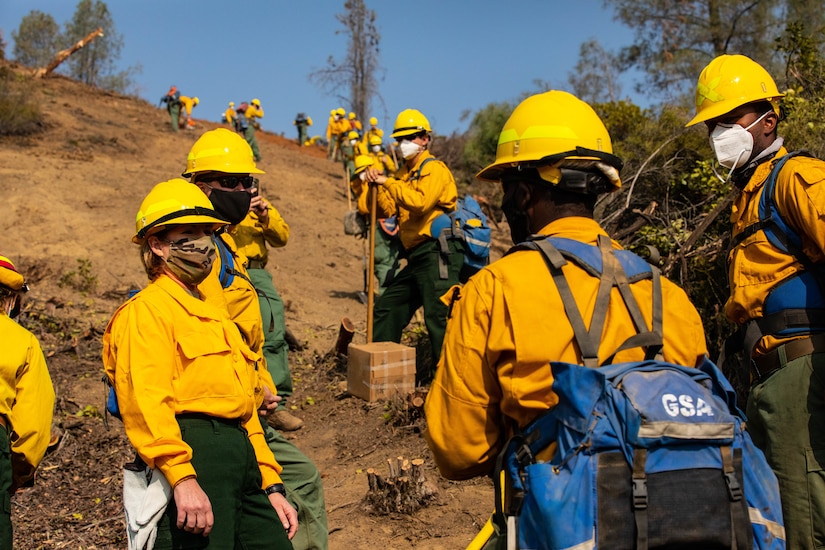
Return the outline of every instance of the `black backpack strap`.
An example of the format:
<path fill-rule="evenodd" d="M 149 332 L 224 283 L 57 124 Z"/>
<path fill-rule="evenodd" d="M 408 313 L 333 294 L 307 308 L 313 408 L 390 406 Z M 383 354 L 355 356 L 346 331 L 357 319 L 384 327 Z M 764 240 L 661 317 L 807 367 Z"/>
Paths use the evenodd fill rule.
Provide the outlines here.
<path fill-rule="evenodd" d="M 434 157 L 429 157 L 424 159 L 418 168 L 413 174 L 410 179 L 410 181 L 417 181 L 421 176 L 421 172 L 423 168 L 428 162 L 438 160 Z"/>
<path fill-rule="evenodd" d="M 568 320 L 571 324 L 585 366 L 592 368 L 598 367 L 598 344 L 606 315 L 606 307 L 602 308 L 599 307 L 606 297 L 609 301 L 612 278 L 604 274 L 600 281 L 590 332 L 586 327 L 582 316 L 562 269 L 567 262 L 555 246 L 547 238 L 533 242 L 542 254 L 554 280 L 562 300 Z M 594 340 L 592 335 L 597 326 L 599 330 L 599 338 Z"/>

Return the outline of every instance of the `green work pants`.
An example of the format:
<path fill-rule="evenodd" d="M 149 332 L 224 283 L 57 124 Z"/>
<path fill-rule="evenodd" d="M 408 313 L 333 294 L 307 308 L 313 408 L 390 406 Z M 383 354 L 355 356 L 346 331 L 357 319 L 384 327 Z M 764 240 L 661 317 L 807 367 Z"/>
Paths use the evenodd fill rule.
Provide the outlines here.
<path fill-rule="evenodd" d="M 12 550 L 13 546 L 13 532 L 11 520 L 11 511 L 10 492 L 13 481 L 12 467 L 9 434 L 5 428 L 0 427 L 0 550 Z"/>
<path fill-rule="evenodd" d="M 437 241 L 430 239 L 407 253 L 408 264 L 395 277 L 375 303 L 374 314 L 373 340 L 377 342 L 387 341 L 400 342 L 403 331 L 419 307 L 423 306 L 425 323 L 431 344 L 432 356 L 432 363 L 427 372 L 416 372 L 416 384 L 425 384 L 432 380 L 439 358 L 446 328 L 448 308 L 440 299 L 450 287 L 459 283 L 459 275 L 463 262 L 462 244 L 457 240 L 448 241 L 449 254 L 444 255 L 439 252 Z M 441 279 L 439 272 L 439 258 L 443 259 L 447 267 L 447 279 Z"/>
<path fill-rule="evenodd" d="M 252 126 L 251 121 L 247 127 L 244 131 L 244 136 L 249 145 L 252 150 L 254 159 L 256 162 L 261 160 L 260 150 L 255 135 L 256 129 Z"/>
<path fill-rule="evenodd" d="M 292 540 L 294 550 L 328 550 L 328 528 L 322 480 L 318 470 L 311 460 L 277 431 L 264 423 L 266 440 L 276 459 L 283 468 L 281 475 L 287 494 L 287 499 L 298 513 L 298 529 Z"/>
<path fill-rule="evenodd" d="M 378 282 L 377 294 L 380 296 L 398 272 L 400 255 L 402 247 L 399 238 L 396 236 L 392 237 L 382 230 L 378 222 L 375 232 L 374 267 L 374 272 Z"/>
<path fill-rule="evenodd" d="M 183 439 L 193 450 L 192 464 L 197 474 L 197 481 L 210 500 L 214 517 L 214 526 L 208 537 L 185 532 L 176 528 L 177 509 L 173 497 L 158 525 L 158 535 L 154 550 L 178 549 L 251 550 L 292 549 L 291 544 L 276 512 L 261 487 L 262 479 L 253 449 L 246 432 L 237 421 L 203 417 L 178 416 L 178 421 Z"/>
<path fill-rule="evenodd" d="M 298 145 L 303 146 L 307 139 L 307 124 L 297 124 L 298 136 Z"/>
<path fill-rule="evenodd" d="M 754 442 L 763 451 L 779 482 L 786 533 L 787 549 L 825 549 L 825 352 L 797 358 L 787 363 L 763 381 L 753 386 L 747 403 L 748 429 Z"/>
<path fill-rule="evenodd" d="M 176 133 L 179 129 L 180 104 L 169 104 L 168 107 L 168 111 L 170 115 L 171 119 L 172 130 Z"/>
<path fill-rule="evenodd" d="M 283 301 L 273 284 L 272 275 L 265 269 L 249 269 L 248 271 L 252 284 L 258 292 L 260 312 L 263 321 L 264 337 L 263 354 L 266 360 L 267 368 L 276 386 L 277 394 L 283 398 L 279 406 L 284 407 L 287 399 L 293 394 L 293 384 L 289 369 L 288 358 L 288 345 L 285 339 L 285 321 Z"/>

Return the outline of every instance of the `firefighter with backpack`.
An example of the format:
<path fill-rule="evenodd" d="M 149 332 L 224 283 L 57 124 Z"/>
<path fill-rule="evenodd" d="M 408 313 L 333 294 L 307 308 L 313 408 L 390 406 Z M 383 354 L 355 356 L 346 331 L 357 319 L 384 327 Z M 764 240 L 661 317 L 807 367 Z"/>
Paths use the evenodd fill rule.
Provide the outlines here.
<path fill-rule="evenodd" d="M 254 163 L 251 149 L 242 137 L 226 129 L 219 128 L 204 133 L 195 143 L 188 154 L 184 176 L 205 193 L 216 212 L 230 223 L 231 231 L 222 231 L 214 236 L 218 253 L 211 274 L 197 287 L 207 302 L 226 310 L 239 329 L 244 340 L 254 352 L 263 355 L 265 368 L 259 369 L 263 384 L 283 396 L 290 396 L 292 387 L 283 335 L 285 329 L 282 309 L 278 312 L 278 297 L 265 266 L 264 242 L 259 240 L 264 229 L 264 217 L 271 242 L 285 242 L 288 237 L 288 228 L 261 196 L 253 196 L 255 177 L 264 173 Z M 284 417 L 291 420 L 293 430 L 303 421 L 292 416 L 278 403 L 279 397 L 273 402 L 265 403 L 268 413 L 267 421 L 262 420 L 266 442 L 282 467 L 281 475 L 287 500 L 298 512 L 298 528 L 291 542 L 296 550 L 327 550 L 327 521 L 322 480 L 317 469 L 310 459 L 272 426 L 283 424 Z M 276 386 L 274 380 L 281 382 L 284 387 Z M 256 259 L 251 261 L 244 252 Z M 281 422 L 272 422 L 273 417 Z"/>
<path fill-rule="evenodd" d="M 165 104 L 171 119 L 171 123 L 173 132 L 177 132 L 179 129 L 179 121 L 181 109 L 181 97 L 177 87 L 173 85 L 165 95 L 160 100 L 160 105 Z"/>
<path fill-rule="evenodd" d="M 601 495 L 590 482 L 601 477 L 608 462 L 588 463 L 600 449 L 593 441 L 614 409 L 593 407 L 607 387 L 595 382 L 602 369 L 592 369 L 612 360 L 615 364 L 657 357 L 679 366 L 672 369 L 700 373 L 708 352 L 700 316 L 682 289 L 659 275 L 657 270 L 610 239 L 593 215 L 598 196 L 620 190 L 622 161 L 613 154 L 610 136 L 592 107 L 567 92 L 552 91 L 529 97 L 517 106 L 501 130 L 495 161 L 478 174 L 479 179 L 502 183 L 502 207 L 516 248 L 472 277 L 453 298 L 441 358 L 425 406 L 428 429 L 426 437 L 440 472 L 450 480 L 492 475 L 496 484 L 495 529 L 484 529 L 485 537 L 493 535 L 486 548 L 495 548 L 506 534 L 513 548 L 623 548 L 662 547 L 656 513 L 667 512 L 668 506 L 647 508 L 646 482 L 653 491 L 656 480 L 645 478 L 645 459 L 634 465 L 634 493 L 609 489 L 608 493 L 625 495 L 612 522 L 587 501 Z M 619 462 L 609 463 L 621 477 L 617 487 L 630 487 L 630 467 L 622 454 Z M 560 436 L 567 425 L 592 438 L 574 442 Z M 736 526 L 744 527 L 747 513 L 740 499 L 728 504 L 740 516 Z M 724 496 L 723 468 L 724 454 L 716 453 L 721 466 L 712 478 Z M 691 518 L 695 524 L 711 523 L 713 513 Z M 592 400 L 584 405 L 562 399 L 565 395 Z M 643 392 L 656 405 L 657 387 Z M 540 424 L 554 420 L 554 413 L 569 415 L 555 424 Z M 552 519 L 537 515 L 537 510 L 554 510 Z M 577 373 L 590 383 L 573 384 Z M 700 538 L 693 547 L 710 547 Z M 543 481 L 553 490 L 537 490 Z M 650 512 L 650 531 L 643 521 Z M 598 503 L 610 512 L 608 500 Z M 572 415 L 580 410 L 585 418 Z"/>
<path fill-rule="evenodd" d="M 449 240 L 447 253 L 441 251 L 436 237 L 431 232 L 431 223 L 441 215 L 456 210 L 457 190 L 452 173 L 442 161 L 435 159 L 428 149 L 432 139 L 430 123 L 419 110 L 407 109 L 397 115 L 392 137 L 398 140 L 404 164 L 396 176 L 387 176 L 381 171 L 371 167 L 366 170 L 365 181 L 380 186 L 379 193 L 385 193 L 395 206 L 388 211 L 398 211 L 399 234 L 407 264 L 396 276 L 375 303 L 373 340 L 399 342 L 403 331 L 418 308 L 423 306 L 425 323 L 430 340 L 433 364 L 426 372 L 416 372 L 416 380 L 419 384 L 431 381 L 436 362 L 440 356 L 448 312 L 447 305 L 439 299 L 451 287 L 459 283 L 459 274 L 463 265 L 463 246 L 459 240 Z"/>
<path fill-rule="evenodd" d="M 313 124 L 311 117 L 308 117 L 304 112 L 299 112 L 293 122 L 297 129 L 298 133 L 298 145 L 302 146 L 306 144 L 308 137 L 307 128 Z"/>
<path fill-rule="evenodd" d="M 150 547 L 197 546 L 263 548 L 293 548 L 289 540 L 297 528 L 297 514 L 287 501 L 280 473 L 282 469 L 267 446 L 257 411 L 264 394 L 258 370 L 259 354 L 249 348 L 227 311 L 204 301 L 197 286 L 209 276 L 217 254 L 213 231 L 227 224 L 200 190 L 180 178 L 158 183 L 144 198 L 136 215 L 134 240 L 150 283 L 115 312 L 103 336 L 103 360 L 108 379 L 114 386 L 126 434 L 139 457 L 124 469 L 124 502 L 131 547 L 142 548 L 147 541 Z M 146 481 L 163 479 L 167 488 L 154 492 Z"/>
<path fill-rule="evenodd" d="M 726 317 L 740 329 L 726 341 L 723 357 L 743 350 L 746 370 L 741 376 L 752 384 L 747 405 L 748 429 L 757 445 L 763 449 L 779 480 L 789 548 L 820 548 L 825 546 L 825 225 L 821 214 L 825 211 L 825 162 L 803 154 L 789 153 L 776 129 L 784 114 L 779 101 L 783 97 L 769 73 L 755 61 L 743 55 L 721 55 L 710 62 L 699 75 L 696 91 L 696 114 L 687 126 L 705 123 L 716 158 L 738 191 L 733 207 L 731 244 L 728 256 L 730 295 L 725 306 Z"/>

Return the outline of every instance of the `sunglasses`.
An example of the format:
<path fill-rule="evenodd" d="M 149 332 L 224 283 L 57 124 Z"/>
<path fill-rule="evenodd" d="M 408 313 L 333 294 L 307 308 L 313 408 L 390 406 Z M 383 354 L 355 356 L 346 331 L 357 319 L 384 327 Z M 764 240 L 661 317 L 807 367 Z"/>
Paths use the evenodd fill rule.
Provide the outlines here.
<path fill-rule="evenodd" d="M 245 189 L 249 189 L 255 184 L 255 178 L 249 174 L 245 176 L 208 176 L 200 178 L 198 180 L 205 183 L 208 182 L 217 182 L 222 188 L 232 189 L 236 188 L 239 184 Z"/>

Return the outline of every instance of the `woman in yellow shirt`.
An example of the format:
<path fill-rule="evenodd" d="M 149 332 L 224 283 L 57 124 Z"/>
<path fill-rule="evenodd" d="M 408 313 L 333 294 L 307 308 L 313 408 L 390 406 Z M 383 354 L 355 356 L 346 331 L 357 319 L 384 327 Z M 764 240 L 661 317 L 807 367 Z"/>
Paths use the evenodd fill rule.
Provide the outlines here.
<path fill-rule="evenodd" d="M 212 232 L 226 224 L 213 209 L 209 200 L 197 187 L 178 179 L 156 185 L 144 200 L 137 215 L 134 242 L 141 245 L 141 257 L 151 283 L 117 310 L 105 332 L 103 356 L 106 371 L 115 388 L 126 433 L 146 467 L 160 472 L 172 488 L 172 497 L 157 524 L 155 548 L 292 548 L 289 538 L 297 528 L 296 513 L 286 500 L 279 467 L 265 441 L 257 410 L 264 396 L 257 372 L 259 356 L 250 350 L 225 312 L 202 301 L 196 287 L 209 273 L 216 254 Z"/>

